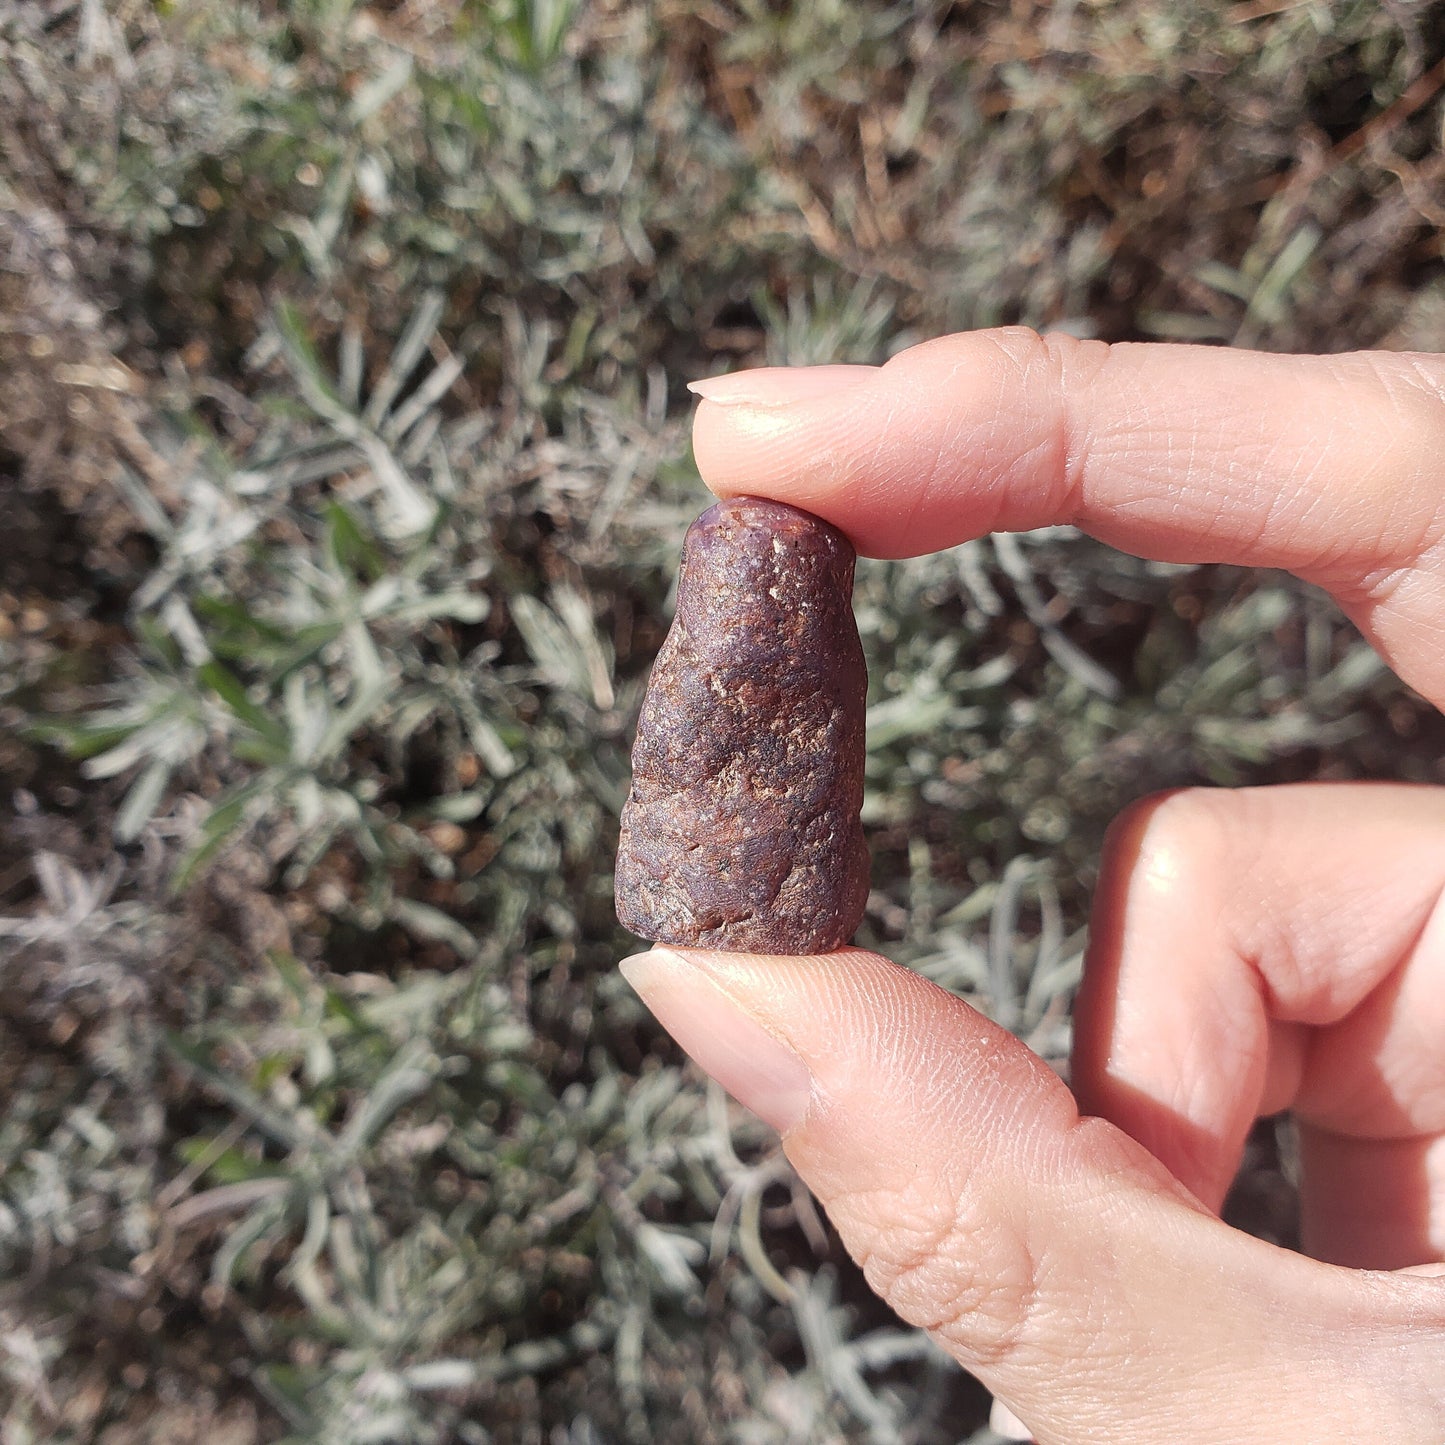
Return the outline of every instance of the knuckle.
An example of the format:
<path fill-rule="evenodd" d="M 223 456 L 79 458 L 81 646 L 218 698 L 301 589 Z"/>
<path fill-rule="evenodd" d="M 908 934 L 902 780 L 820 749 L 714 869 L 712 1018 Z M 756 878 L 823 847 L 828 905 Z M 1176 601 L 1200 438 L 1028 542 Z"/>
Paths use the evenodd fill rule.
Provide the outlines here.
<path fill-rule="evenodd" d="M 920 1196 L 911 1191 L 876 1192 L 850 1200 L 847 1214 L 855 1222 L 853 1251 L 870 1286 L 907 1322 L 934 1335 L 965 1364 L 990 1369 L 1026 1350 L 1037 1311 L 1039 1267 L 1028 1237 L 1026 1219 L 985 1203 L 980 1188 L 968 1187 L 951 1200 Z"/>
<path fill-rule="evenodd" d="M 1369 453 L 1360 461 L 1358 488 L 1364 500 L 1362 516 L 1308 572 L 1350 607 L 1388 602 L 1396 590 L 1412 576 L 1438 568 L 1445 545 L 1445 499 L 1439 487 L 1437 458 L 1445 448 L 1445 366 L 1439 357 L 1406 353 L 1368 352 L 1321 360 L 1353 404 L 1354 432 L 1369 438 Z"/>
<path fill-rule="evenodd" d="M 1422 437 L 1445 445 L 1445 363 L 1437 356 L 1373 352 L 1364 354 L 1359 358 L 1377 387 L 1385 413 L 1393 417 L 1397 425 L 1385 431 L 1398 430 L 1410 443 L 1417 443 Z"/>
<path fill-rule="evenodd" d="M 1202 878 L 1216 876 L 1213 869 L 1202 866 L 1219 855 L 1228 828 L 1224 814 L 1232 796 L 1209 788 L 1187 788 L 1150 795 L 1129 805 L 1110 826 L 1104 843 L 1103 866 L 1108 873 L 1123 873 L 1145 885 L 1150 895 L 1171 907 L 1197 889 Z"/>
<path fill-rule="evenodd" d="M 1297 836 L 1292 819 L 1288 786 L 1232 789 L 1190 788 L 1149 796 L 1128 807 L 1106 834 L 1100 885 L 1103 895 L 1126 900 L 1117 921 L 1127 933 L 1133 957 L 1143 959 L 1179 937 L 1181 927 L 1209 928 L 1214 941 L 1211 969 L 1221 985 L 1242 967 L 1252 974 L 1272 1009 L 1280 998 L 1299 996 L 1306 967 L 1291 912 L 1268 902 L 1281 885 L 1279 859 L 1288 853 Z"/>

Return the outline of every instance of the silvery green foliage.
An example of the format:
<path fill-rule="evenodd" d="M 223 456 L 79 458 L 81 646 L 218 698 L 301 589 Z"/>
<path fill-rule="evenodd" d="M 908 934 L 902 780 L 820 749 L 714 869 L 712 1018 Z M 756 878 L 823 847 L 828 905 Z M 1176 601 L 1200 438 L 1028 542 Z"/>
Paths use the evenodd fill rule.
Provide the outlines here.
<path fill-rule="evenodd" d="M 687 459 L 683 379 L 743 362 L 871 361 L 948 327 L 1013 320 L 1074 330 L 1300 346 L 1439 341 L 1439 288 L 1415 284 L 1421 215 L 1407 162 L 1428 144 L 1429 109 L 1398 120 L 1398 150 L 1316 153 L 1404 93 L 1433 42 L 1412 7 L 1300 6 L 1252 21 L 1155 5 L 1066 6 L 1024 23 L 1017 9 L 890 4 L 585 5 L 551 0 L 365 7 L 338 0 L 259 5 L 64 2 L 0 8 L 0 307 L 1 477 L 86 550 L 62 583 L 0 579 L 0 764 L 24 782 L 0 801 L 0 1430 L 20 1441 L 175 1438 L 505 1442 L 946 1441 L 982 1417 L 956 1370 L 868 1300 L 773 1141 L 681 1069 L 618 978 L 609 863 L 630 734 L 685 525 L 705 499 Z M 1060 530 L 860 569 L 856 604 L 871 668 L 867 811 L 875 868 L 865 939 L 964 994 L 1062 1065 L 1093 857 L 1110 814 L 1149 787 L 1363 773 L 1437 777 L 1420 714 L 1328 606 L 1283 580 L 1145 565 Z"/>

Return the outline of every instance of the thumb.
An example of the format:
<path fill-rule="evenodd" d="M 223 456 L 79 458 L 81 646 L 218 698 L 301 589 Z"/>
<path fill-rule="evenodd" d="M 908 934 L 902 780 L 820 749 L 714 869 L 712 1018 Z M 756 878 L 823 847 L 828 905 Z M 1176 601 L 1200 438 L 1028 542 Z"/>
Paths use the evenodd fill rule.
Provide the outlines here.
<path fill-rule="evenodd" d="M 1439 1441 L 1445 1414 L 1445 1281 L 1331 1267 L 1245 1236 L 1216 1220 L 1139 1145 L 1104 1121 L 1080 1117 L 1068 1089 L 1026 1048 L 960 1000 L 879 956 L 854 949 L 806 959 L 656 949 L 625 961 L 622 970 L 664 1025 L 703 1068 L 782 1133 L 789 1158 L 823 1203 L 872 1287 L 908 1322 L 923 1328 L 1015 1410 L 1043 1445 L 1177 1441 Z"/>

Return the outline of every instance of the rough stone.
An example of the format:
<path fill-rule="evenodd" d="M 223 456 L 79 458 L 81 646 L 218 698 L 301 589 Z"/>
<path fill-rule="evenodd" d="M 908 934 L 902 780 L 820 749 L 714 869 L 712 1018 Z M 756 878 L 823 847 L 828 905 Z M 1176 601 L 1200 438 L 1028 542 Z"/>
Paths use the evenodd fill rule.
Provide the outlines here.
<path fill-rule="evenodd" d="M 863 787 L 866 669 L 851 605 L 855 550 L 832 525 L 785 504 L 743 497 L 716 504 L 695 521 L 685 538 L 674 623 L 657 658 L 639 722 L 631 793 L 623 812 L 616 878 L 617 915 L 627 929 L 656 942 L 726 950 L 802 955 L 825 952 L 849 942 L 863 915 L 870 865 L 859 818 Z"/>

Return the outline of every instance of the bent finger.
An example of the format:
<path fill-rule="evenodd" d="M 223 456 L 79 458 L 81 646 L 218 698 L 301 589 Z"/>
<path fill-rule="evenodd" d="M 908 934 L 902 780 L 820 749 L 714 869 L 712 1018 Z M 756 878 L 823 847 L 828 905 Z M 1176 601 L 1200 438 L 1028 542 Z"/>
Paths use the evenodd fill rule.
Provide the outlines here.
<path fill-rule="evenodd" d="M 1288 569 L 1329 589 L 1406 679 L 1438 703 L 1445 702 L 1445 573 L 1438 564 L 1445 530 L 1445 359 L 1429 355 L 1370 353 L 1324 357 L 1295 357 L 1167 344 L 1105 344 L 1013 328 L 948 336 L 905 351 L 880 368 L 769 369 L 701 382 L 693 445 L 702 477 L 718 495 L 756 494 L 794 503 L 835 522 L 867 555 L 902 556 L 936 550 L 984 533 L 1070 523 L 1131 553 L 1169 561 L 1222 561 Z"/>
<path fill-rule="evenodd" d="M 1304 1216 L 1307 1249 L 1334 1262 L 1390 1268 L 1445 1256 L 1445 1153 L 1435 1142 L 1445 1129 L 1445 935 L 1445 790 L 1402 784 L 1300 784 L 1241 790 L 1193 789 L 1146 799 L 1119 818 L 1106 839 L 1085 975 L 1075 1010 L 1074 1085 L 1085 1108 L 1109 1118 L 1146 1146 L 1209 1207 L 1218 1208 L 1238 1167 L 1245 1137 L 1257 1116 L 1292 1107 L 1305 1125 Z"/>

